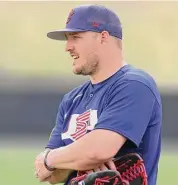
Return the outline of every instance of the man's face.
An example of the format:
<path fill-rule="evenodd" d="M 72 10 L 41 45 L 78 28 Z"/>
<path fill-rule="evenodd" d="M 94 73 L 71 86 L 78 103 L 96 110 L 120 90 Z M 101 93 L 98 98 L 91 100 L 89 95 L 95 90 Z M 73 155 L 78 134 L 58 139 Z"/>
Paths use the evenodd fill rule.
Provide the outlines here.
<path fill-rule="evenodd" d="M 75 33 L 68 33 L 66 34 L 67 40 L 66 47 L 66 51 L 68 51 L 73 58 L 73 71 L 75 74 L 84 75 L 91 75 L 95 74 L 98 70 L 99 66 L 99 57 L 97 51 L 99 46 L 99 42 L 97 39 L 97 34 L 93 32 L 79 32 Z"/>

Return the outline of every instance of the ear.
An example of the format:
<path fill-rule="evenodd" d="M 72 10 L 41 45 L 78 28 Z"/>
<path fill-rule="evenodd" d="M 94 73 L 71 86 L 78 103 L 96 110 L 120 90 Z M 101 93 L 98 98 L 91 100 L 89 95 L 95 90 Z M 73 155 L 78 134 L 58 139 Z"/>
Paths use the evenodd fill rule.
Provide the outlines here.
<path fill-rule="evenodd" d="M 109 34 L 107 31 L 102 31 L 101 34 L 101 42 L 102 44 L 107 43 L 110 35 Z"/>

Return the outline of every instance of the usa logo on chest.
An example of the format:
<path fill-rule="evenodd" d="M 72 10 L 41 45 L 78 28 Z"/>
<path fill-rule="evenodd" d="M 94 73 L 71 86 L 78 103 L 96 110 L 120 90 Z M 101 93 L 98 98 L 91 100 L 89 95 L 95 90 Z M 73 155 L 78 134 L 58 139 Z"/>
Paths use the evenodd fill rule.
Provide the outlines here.
<path fill-rule="evenodd" d="M 91 109 L 81 114 L 73 114 L 69 122 L 67 131 L 64 133 L 62 133 L 62 139 L 70 139 L 74 141 L 82 137 L 83 136 L 89 131 L 93 130 L 97 122 L 97 110 L 91 110 Z"/>

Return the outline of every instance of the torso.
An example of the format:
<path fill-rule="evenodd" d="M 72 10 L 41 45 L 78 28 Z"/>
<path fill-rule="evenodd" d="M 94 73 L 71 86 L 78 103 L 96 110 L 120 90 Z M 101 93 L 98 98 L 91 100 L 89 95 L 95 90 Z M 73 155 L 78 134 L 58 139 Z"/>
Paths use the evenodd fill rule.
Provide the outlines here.
<path fill-rule="evenodd" d="M 87 82 L 83 85 L 75 89 L 69 93 L 64 97 L 63 106 L 63 123 L 59 123 L 61 126 L 61 138 L 63 145 L 67 145 L 75 141 L 87 133 L 96 128 L 97 128 L 97 124 L 102 125 L 98 121 L 109 104 L 116 95 L 126 87 L 128 83 L 135 81 L 144 84 L 145 88 L 148 88 L 154 97 L 155 98 L 155 102 L 147 124 L 148 124 L 144 132 L 140 142 L 129 137 L 127 141 L 123 146 L 116 156 L 119 156 L 131 152 L 136 152 L 143 157 L 148 176 L 149 185 L 155 185 L 156 183 L 158 164 L 160 152 L 161 140 L 161 124 L 162 118 L 161 99 L 158 90 L 154 81 L 151 77 L 144 72 L 136 69 L 129 65 L 122 67 L 118 72 L 108 79 L 99 84 L 93 85 L 89 82 Z M 118 129 L 117 126 L 117 119 L 113 118 L 113 125 L 115 126 L 110 127 L 110 123 L 106 123 L 104 127 L 114 130 L 114 129 L 121 134 L 123 126 L 122 127 L 119 125 L 120 117 L 118 119 Z M 112 95 L 115 91 L 119 92 L 115 95 Z M 127 131 L 123 130 L 126 135 L 127 136 Z M 133 113 L 129 112 L 127 116 Z M 132 130 L 128 132 L 132 134 Z M 143 115 L 139 115 L 140 117 Z M 51 138 L 53 137 L 51 134 Z M 49 145 L 50 147 L 50 140 Z"/>

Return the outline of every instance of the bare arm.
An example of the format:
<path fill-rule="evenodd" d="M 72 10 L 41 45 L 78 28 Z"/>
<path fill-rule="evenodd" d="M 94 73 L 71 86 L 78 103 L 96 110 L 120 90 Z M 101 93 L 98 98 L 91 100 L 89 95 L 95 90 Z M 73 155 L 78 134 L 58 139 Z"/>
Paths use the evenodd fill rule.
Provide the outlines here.
<path fill-rule="evenodd" d="M 115 132 L 107 130 L 99 129 L 98 130 L 94 130 L 84 136 L 75 142 L 67 146 L 52 150 L 49 154 L 47 160 L 48 165 L 60 169 L 86 170 L 88 170 L 96 168 L 100 165 L 106 162 L 113 157 L 114 157 L 119 150 L 125 142 L 126 138 L 119 134 Z"/>

